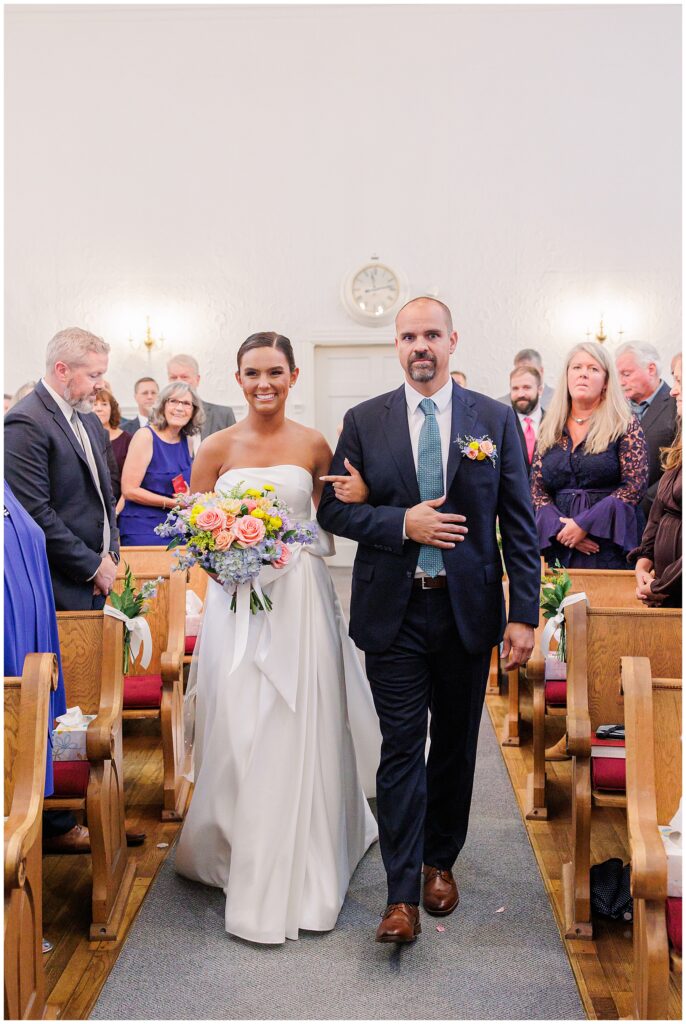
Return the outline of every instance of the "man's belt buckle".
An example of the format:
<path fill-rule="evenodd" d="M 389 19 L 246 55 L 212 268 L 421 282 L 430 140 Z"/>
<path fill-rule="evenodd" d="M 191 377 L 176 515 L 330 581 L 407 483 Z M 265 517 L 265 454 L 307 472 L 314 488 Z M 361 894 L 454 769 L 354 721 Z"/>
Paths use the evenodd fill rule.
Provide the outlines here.
<path fill-rule="evenodd" d="M 421 589 L 425 590 L 434 589 L 435 585 L 434 582 L 434 578 L 426 575 L 419 577 L 421 582 Z"/>

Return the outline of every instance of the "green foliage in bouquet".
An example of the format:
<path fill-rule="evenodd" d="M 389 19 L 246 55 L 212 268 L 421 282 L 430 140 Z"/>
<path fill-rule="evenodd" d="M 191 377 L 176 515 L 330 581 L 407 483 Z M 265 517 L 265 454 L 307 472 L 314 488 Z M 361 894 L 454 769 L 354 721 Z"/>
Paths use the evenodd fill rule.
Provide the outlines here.
<path fill-rule="evenodd" d="M 565 568 L 557 560 L 548 574 L 544 575 L 542 580 L 540 605 L 544 618 L 549 619 L 557 615 L 561 604 L 571 591 L 572 583 L 571 579 Z M 566 661 L 566 625 L 563 619 L 559 627 L 560 635 L 556 656 L 561 661 Z"/>
<path fill-rule="evenodd" d="M 135 588 L 136 580 L 128 564 L 124 562 L 125 566 L 124 585 L 120 594 L 113 590 L 109 595 L 112 606 L 120 611 L 130 619 L 146 614 L 149 609 L 148 601 L 156 595 L 159 584 L 164 578 L 160 576 L 155 580 L 147 580 L 137 592 Z M 130 657 L 131 634 L 129 628 L 125 626 L 123 667 L 124 675 L 129 671 Z"/>

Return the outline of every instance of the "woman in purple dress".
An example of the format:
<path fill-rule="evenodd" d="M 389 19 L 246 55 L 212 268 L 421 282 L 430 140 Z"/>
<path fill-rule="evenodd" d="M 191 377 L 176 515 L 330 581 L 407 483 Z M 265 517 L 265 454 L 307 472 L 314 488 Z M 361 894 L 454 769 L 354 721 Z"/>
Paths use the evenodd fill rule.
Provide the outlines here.
<path fill-rule="evenodd" d="M 662 449 L 662 464 L 665 471 L 659 483 L 655 500 L 652 504 L 649 519 L 640 544 L 630 555 L 630 560 L 636 560 L 637 598 L 649 606 L 664 607 L 682 607 L 682 434 L 680 429 L 671 447 Z M 676 400 L 679 423 L 682 417 L 681 377 L 682 373 L 682 357 L 679 353 L 672 361 L 674 384 L 671 394 Z"/>
<path fill-rule="evenodd" d="M 122 475 L 122 493 L 126 500 L 118 520 L 121 546 L 166 545 L 166 540 L 155 533 L 154 529 L 166 519 L 167 511 L 173 507 L 178 493 L 189 491 L 191 468 L 190 436 L 199 432 L 204 416 L 201 403 L 193 388 L 185 382 L 177 381 L 166 386 L 160 393 L 153 408 L 148 425 L 140 429 L 132 436 Z"/>
<path fill-rule="evenodd" d="M 648 478 L 647 448 L 643 432 L 621 392 L 613 362 L 601 345 L 591 342 L 575 346 L 568 357 L 563 375 L 541 425 L 532 464 L 532 492 L 541 552 L 549 564 L 559 563 L 570 568 L 627 569 L 627 554 L 638 544 L 639 530 L 637 506 L 646 490 Z"/>

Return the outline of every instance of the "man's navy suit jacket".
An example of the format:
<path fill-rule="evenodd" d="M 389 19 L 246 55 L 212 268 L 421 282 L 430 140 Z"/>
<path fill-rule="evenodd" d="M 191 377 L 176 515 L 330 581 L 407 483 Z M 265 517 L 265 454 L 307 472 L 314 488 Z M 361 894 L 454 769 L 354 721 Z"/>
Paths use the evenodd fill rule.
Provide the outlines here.
<path fill-rule="evenodd" d="M 501 641 L 505 624 L 501 560 L 496 537 L 496 518 L 499 522 L 509 583 L 509 620 L 537 626 L 539 620 L 540 558 L 526 468 L 512 410 L 491 399 L 453 384 L 451 442 L 447 465 L 446 500 L 440 511 L 463 514 L 469 531 L 464 541 L 442 551 L 452 609 L 460 639 L 470 654 L 486 651 Z M 343 475 L 345 456 L 361 473 L 371 492 L 365 504 L 345 504 L 336 499 L 331 484 L 326 484 L 318 510 L 319 524 L 334 534 L 356 540 L 359 545 L 353 569 L 350 634 L 359 648 L 372 654 L 388 650 L 400 629 L 410 598 L 420 544 L 402 539 L 405 510 L 421 501 L 410 438 L 404 386 L 395 391 L 364 402 L 347 412 L 330 472 Z M 468 460 L 454 442 L 459 436 L 491 439 L 497 448 L 497 462 Z"/>
<path fill-rule="evenodd" d="M 92 477 L 83 449 L 56 403 L 40 381 L 34 390 L 9 411 L 5 418 L 5 475 L 15 495 L 44 532 L 57 610 L 82 610 L 102 606 L 104 598 L 94 599 L 92 577 L 100 566 L 103 531 L 103 507 Z M 81 423 L 89 436 L 98 472 L 99 483 L 109 516 L 111 534 L 110 551 L 119 552 L 119 538 L 106 451 L 108 437 L 96 414 L 80 414 Z"/>

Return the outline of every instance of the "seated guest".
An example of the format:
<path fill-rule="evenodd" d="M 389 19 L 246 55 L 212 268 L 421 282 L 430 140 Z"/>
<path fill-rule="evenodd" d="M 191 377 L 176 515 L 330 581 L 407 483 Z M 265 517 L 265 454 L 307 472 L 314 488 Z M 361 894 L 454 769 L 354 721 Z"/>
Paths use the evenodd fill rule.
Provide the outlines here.
<path fill-rule="evenodd" d="M 648 605 L 667 607 L 682 607 L 682 557 L 681 537 L 682 525 L 682 437 L 680 429 L 671 447 L 662 450 L 663 475 L 660 479 L 648 522 L 639 547 L 630 553 L 630 561 L 636 559 L 637 597 Z M 679 353 L 672 361 L 674 384 L 670 394 L 676 401 L 679 424 L 682 418 L 682 402 L 681 391 L 682 357 Z"/>
<path fill-rule="evenodd" d="M 521 364 L 513 369 L 510 374 L 510 400 L 516 416 L 516 423 L 529 477 L 531 473 L 531 466 L 536 440 L 544 412 L 541 403 L 543 385 L 541 375 L 534 365 Z"/>
<path fill-rule="evenodd" d="M 660 374 L 660 355 L 654 346 L 646 342 L 635 341 L 622 344 L 615 353 L 615 361 L 620 384 L 633 412 L 637 416 L 642 428 L 648 448 L 649 468 L 648 490 L 641 504 L 643 512 L 647 518 L 658 487 L 658 483 L 663 471 L 660 454 L 661 450 L 672 445 L 677 432 L 677 415 L 676 404 L 667 383 L 662 380 Z"/>
<path fill-rule="evenodd" d="M 568 357 L 561 379 L 539 431 L 532 467 L 532 492 L 541 551 L 550 565 L 558 558 L 562 565 L 573 568 L 626 569 L 626 554 L 636 546 L 638 539 L 637 505 L 646 491 L 648 471 L 647 449 L 640 425 L 628 407 L 618 383 L 613 362 L 601 345 L 591 342 L 575 346 Z"/>
<path fill-rule="evenodd" d="M 200 374 L 199 365 L 193 356 L 183 354 L 179 354 L 172 357 L 167 364 L 169 382 L 182 381 L 188 384 L 197 391 L 200 381 Z M 203 440 L 212 434 L 236 423 L 235 416 L 230 407 L 217 404 L 202 400 L 202 406 L 205 416 L 200 435 Z"/>
<path fill-rule="evenodd" d="M 175 505 L 175 494 L 189 491 L 191 465 L 190 438 L 199 432 L 203 419 L 201 404 L 194 390 L 187 383 L 179 382 L 167 386 L 161 391 L 151 413 L 150 422 L 132 437 L 122 474 L 122 492 L 126 501 L 119 518 L 121 545 L 164 545 L 167 541 L 154 533 L 154 528 L 165 520 L 167 511 Z"/>
<path fill-rule="evenodd" d="M 136 381 L 134 388 L 134 397 L 139 410 L 138 415 L 131 419 L 122 421 L 121 426 L 125 432 L 132 434 L 142 427 L 147 425 L 151 412 L 159 393 L 159 388 L 155 380 L 150 377 L 143 377 Z"/>
<path fill-rule="evenodd" d="M 544 370 L 540 353 L 536 350 L 532 348 L 526 348 L 518 351 L 513 360 L 513 370 L 522 365 L 535 366 L 539 372 L 543 389 L 541 399 L 541 404 L 544 409 L 549 409 L 552 400 L 554 392 L 549 386 L 544 383 Z M 510 393 L 502 396 L 497 400 L 507 405 L 511 404 Z"/>
<path fill-rule="evenodd" d="M 121 415 L 118 403 L 110 389 L 103 387 L 98 393 L 93 409 L 108 434 L 112 456 L 116 465 L 116 473 L 110 465 L 113 492 L 117 505 L 116 512 L 120 513 L 124 503 L 121 493 L 121 474 L 128 449 L 133 435 L 120 428 Z M 108 449 L 108 462 L 111 455 Z"/>
<path fill-rule="evenodd" d="M 464 388 L 468 387 L 467 386 L 467 380 L 466 376 L 463 371 L 455 370 L 450 373 L 451 378 L 459 385 Z"/>

